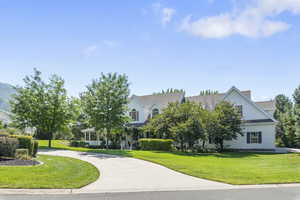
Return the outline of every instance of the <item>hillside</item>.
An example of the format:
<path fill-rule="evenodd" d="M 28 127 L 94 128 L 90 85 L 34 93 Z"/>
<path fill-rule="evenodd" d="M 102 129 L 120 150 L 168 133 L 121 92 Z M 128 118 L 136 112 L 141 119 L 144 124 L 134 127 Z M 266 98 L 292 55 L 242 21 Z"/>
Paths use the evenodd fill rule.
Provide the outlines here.
<path fill-rule="evenodd" d="M 12 85 L 7 84 L 3 83 L 0 83 L 0 110 L 7 111 L 8 113 L 10 109 L 9 102 L 9 101 L 11 97 L 11 95 L 15 93 L 15 90 Z"/>

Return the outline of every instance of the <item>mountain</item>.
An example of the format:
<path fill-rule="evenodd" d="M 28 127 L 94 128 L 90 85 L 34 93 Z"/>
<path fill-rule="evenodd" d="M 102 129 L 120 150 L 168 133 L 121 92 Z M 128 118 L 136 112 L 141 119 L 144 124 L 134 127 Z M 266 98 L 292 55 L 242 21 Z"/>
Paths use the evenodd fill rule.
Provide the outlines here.
<path fill-rule="evenodd" d="M 0 110 L 8 112 L 10 111 L 10 107 L 9 102 L 10 99 L 12 94 L 16 94 L 14 93 L 16 92 L 13 86 L 5 83 L 0 83 Z"/>

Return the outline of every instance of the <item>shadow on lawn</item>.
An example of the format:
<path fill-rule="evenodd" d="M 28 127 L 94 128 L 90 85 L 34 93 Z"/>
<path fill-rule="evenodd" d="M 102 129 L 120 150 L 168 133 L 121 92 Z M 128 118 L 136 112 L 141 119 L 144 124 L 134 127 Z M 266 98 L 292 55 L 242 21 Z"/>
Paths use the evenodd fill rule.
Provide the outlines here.
<path fill-rule="evenodd" d="M 100 154 L 104 154 L 117 156 L 128 157 L 132 157 L 132 153 L 131 155 L 130 151 L 122 150 L 115 150 L 107 149 L 109 150 L 103 149 L 91 149 L 87 148 L 83 149 L 69 148 L 61 147 L 54 147 L 50 148 L 46 147 L 40 147 L 40 150 L 45 152 L 49 151 L 58 150 L 68 150 L 73 151 L 82 152 L 82 154 L 91 153 L 96 154 L 94 153 Z"/>
<path fill-rule="evenodd" d="M 175 152 L 169 152 L 157 151 L 153 151 L 156 153 L 168 153 L 180 156 L 198 157 L 202 157 L 209 156 L 223 158 L 238 158 L 253 157 L 257 157 L 261 155 L 273 155 L 277 153 L 269 152 L 231 152 L 213 153 L 200 153 L 182 152 L 177 151 Z"/>

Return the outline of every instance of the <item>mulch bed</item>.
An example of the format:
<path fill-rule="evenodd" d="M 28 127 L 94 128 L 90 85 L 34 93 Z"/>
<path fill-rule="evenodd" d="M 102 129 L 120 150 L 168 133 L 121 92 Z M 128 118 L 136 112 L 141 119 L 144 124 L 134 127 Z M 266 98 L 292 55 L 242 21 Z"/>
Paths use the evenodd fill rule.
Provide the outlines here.
<path fill-rule="evenodd" d="M 31 166 L 41 164 L 37 161 L 35 160 L 22 160 L 12 159 L 0 158 L 0 166 Z"/>

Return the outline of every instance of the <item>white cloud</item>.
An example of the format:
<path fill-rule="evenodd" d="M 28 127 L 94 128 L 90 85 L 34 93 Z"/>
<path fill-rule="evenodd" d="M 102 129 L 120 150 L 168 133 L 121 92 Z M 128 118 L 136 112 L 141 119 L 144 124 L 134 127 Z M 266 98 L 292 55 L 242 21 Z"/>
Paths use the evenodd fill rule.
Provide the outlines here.
<path fill-rule="evenodd" d="M 192 20 L 191 16 L 187 16 L 183 21 L 179 30 L 187 32 L 193 35 L 205 38 L 222 38 L 227 37 L 233 35 L 239 35 L 256 38 L 257 37 L 265 37 L 270 36 L 274 34 L 288 30 L 290 27 L 290 25 L 282 21 L 274 20 L 276 16 L 284 12 L 289 12 L 293 14 L 300 14 L 300 0 L 254 0 L 252 4 L 247 5 L 246 8 L 238 10 L 234 9 L 233 11 L 214 16 L 204 17 L 197 20 Z"/>
<path fill-rule="evenodd" d="M 153 3 L 152 6 L 153 12 L 161 18 L 161 24 L 164 26 L 172 21 L 173 17 L 176 12 L 176 10 L 172 8 L 164 7 L 163 7 L 161 3 Z"/>
<path fill-rule="evenodd" d="M 89 46 L 85 48 L 84 48 L 82 52 L 83 56 L 88 57 L 93 56 L 96 52 L 98 49 L 97 45 L 91 45 Z"/>
<path fill-rule="evenodd" d="M 111 40 L 103 40 L 103 44 L 107 47 L 111 48 L 115 48 L 115 47 L 119 46 L 119 43 L 115 41 Z"/>
<path fill-rule="evenodd" d="M 171 22 L 172 19 L 176 11 L 174 10 L 176 9 L 168 8 L 163 8 L 162 11 L 162 24 L 165 25 L 170 22 Z"/>

